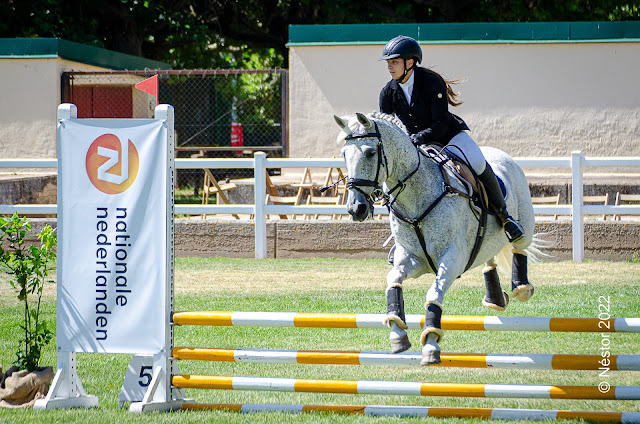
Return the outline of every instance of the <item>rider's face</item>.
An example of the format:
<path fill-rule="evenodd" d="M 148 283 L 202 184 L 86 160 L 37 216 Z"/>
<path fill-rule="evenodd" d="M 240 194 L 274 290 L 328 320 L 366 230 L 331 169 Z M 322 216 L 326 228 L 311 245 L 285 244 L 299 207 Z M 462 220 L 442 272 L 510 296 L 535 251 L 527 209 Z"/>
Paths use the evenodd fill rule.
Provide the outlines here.
<path fill-rule="evenodd" d="M 392 78 L 398 80 L 402 78 L 404 73 L 405 67 L 405 60 L 401 58 L 390 59 L 386 60 L 388 70 Z M 413 63 L 413 59 L 409 59 L 406 64 L 408 70 Z"/>

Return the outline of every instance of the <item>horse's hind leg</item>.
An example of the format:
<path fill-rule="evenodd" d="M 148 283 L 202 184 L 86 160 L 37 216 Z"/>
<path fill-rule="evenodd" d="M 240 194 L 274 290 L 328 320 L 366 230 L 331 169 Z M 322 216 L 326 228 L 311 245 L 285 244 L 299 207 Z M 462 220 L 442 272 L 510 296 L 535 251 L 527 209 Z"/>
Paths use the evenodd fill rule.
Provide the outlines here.
<path fill-rule="evenodd" d="M 411 346 L 406 330 L 407 328 L 404 307 L 403 293 L 401 284 L 397 283 L 392 283 L 393 285 L 388 286 L 386 290 L 387 302 L 387 313 L 384 322 L 391 327 L 389 339 L 391 344 L 391 353 L 399 353 L 408 350 Z"/>
<path fill-rule="evenodd" d="M 533 285 L 528 281 L 527 272 L 527 256 L 525 252 L 515 249 L 513 250 L 512 269 L 512 297 L 524 302 L 528 301 L 533 295 L 534 289 Z"/>
<path fill-rule="evenodd" d="M 502 290 L 500 283 L 495 261 L 492 259 L 487 262 L 487 266 L 483 269 L 484 281 L 485 279 L 486 294 L 482 301 L 482 305 L 489 308 L 499 311 L 504 311 L 508 305 L 509 299 L 507 293 Z"/>

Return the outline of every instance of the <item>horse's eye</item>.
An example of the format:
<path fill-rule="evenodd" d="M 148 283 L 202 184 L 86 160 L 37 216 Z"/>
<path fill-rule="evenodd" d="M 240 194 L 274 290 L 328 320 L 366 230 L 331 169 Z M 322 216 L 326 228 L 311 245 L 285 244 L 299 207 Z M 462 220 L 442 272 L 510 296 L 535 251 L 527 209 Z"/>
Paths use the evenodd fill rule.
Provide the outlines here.
<path fill-rule="evenodd" d="M 369 146 L 364 146 L 363 149 L 363 154 L 364 154 L 366 158 L 371 158 L 375 155 L 376 151 L 375 149 Z"/>

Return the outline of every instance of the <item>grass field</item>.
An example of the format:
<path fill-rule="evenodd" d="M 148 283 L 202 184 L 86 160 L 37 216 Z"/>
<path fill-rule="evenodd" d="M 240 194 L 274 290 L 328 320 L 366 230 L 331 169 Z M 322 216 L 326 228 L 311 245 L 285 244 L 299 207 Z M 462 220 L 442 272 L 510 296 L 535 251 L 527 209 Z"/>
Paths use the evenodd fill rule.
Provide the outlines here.
<path fill-rule="evenodd" d="M 385 275 L 389 268 L 384 260 L 340 260 L 322 259 L 274 260 L 177 258 L 176 263 L 176 310 L 267 311 L 364 313 L 386 313 Z M 274 423 L 291 422 L 314 423 L 357 423 L 478 422 L 482 420 L 399 418 L 312 414 L 292 415 L 281 413 L 242 414 L 210 411 L 136 415 L 117 409 L 118 395 L 130 355 L 78 354 L 78 372 L 87 392 L 99 396 L 101 406 L 95 409 L 36 412 L 29 410 L 0 410 L 0 423 L 201 423 Z M 438 382 L 583 385 L 595 386 L 604 380 L 611 385 L 640 385 L 640 372 L 611 372 L 604 378 L 596 371 L 559 371 L 322 365 L 293 365 L 180 361 L 178 365 L 180 373 L 229 376 L 270 376 L 318 379 L 429 381 Z M 527 316 L 598 317 L 600 303 L 608 300 L 612 317 L 640 317 L 640 264 L 624 262 L 544 262 L 530 266 L 530 279 L 536 287 L 535 295 L 529 303 L 512 302 L 502 315 Z M 379 404 L 557 409 L 600 411 L 640 411 L 640 402 L 630 401 L 511 399 L 497 399 L 228 391 L 187 390 L 187 396 L 201 403 Z M 175 346 L 242 348 L 356 350 L 388 351 L 388 331 L 372 329 L 250 328 L 236 327 L 177 327 Z M 603 336 L 599 333 L 448 332 L 441 344 L 444 352 L 513 353 L 557 353 L 600 354 Z M 459 279 L 446 296 L 444 313 L 448 315 L 490 315 L 494 313 L 479 305 L 484 292 L 481 272 L 476 268 Z M 0 287 L 0 361 L 7 369 L 14 358 L 21 307 L 3 275 Z M 407 314 L 423 314 L 424 297 L 433 277 L 424 276 L 405 283 L 405 299 Z M 640 354 L 640 334 L 613 333 L 609 337 L 611 354 Z M 55 318 L 55 284 L 48 284 L 44 299 L 44 313 L 52 323 Z M 51 344 L 45 352 L 42 365 L 55 365 L 55 346 Z M 419 331 L 413 330 L 410 335 L 414 351 L 418 350 Z"/>

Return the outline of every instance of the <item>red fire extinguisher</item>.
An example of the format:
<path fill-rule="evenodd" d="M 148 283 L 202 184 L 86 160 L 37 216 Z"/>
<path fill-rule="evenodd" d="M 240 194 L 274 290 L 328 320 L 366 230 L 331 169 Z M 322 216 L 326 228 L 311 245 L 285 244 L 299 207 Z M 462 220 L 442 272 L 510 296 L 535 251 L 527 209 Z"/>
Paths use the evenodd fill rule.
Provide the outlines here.
<path fill-rule="evenodd" d="M 231 147 L 243 147 L 243 132 L 242 123 L 232 122 L 231 125 Z M 238 155 L 242 155 L 242 149 L 234 151 Z"/>

